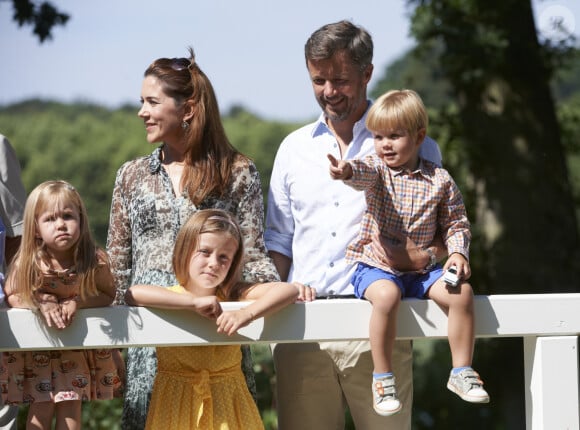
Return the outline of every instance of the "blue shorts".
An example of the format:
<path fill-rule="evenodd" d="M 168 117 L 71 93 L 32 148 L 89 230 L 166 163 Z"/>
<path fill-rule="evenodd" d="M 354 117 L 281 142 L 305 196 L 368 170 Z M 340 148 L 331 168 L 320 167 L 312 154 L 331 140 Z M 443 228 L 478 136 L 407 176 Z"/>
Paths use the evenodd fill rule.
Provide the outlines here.
<path fill-rule="evenodd" d="M 386 280 L 394 282 L 400 289 L 402 298 L 425 298 L 428 290 L 443 274 L 442 268 L 439 264 L 433 269 L 426 273 L 418 273 L 414 272 L 397 275 L 363 263 L 359 263 L 352 278 L 355 294 L 359 298 L 364 298 L 365 290 L 374 282 L 380 280 Z"/>

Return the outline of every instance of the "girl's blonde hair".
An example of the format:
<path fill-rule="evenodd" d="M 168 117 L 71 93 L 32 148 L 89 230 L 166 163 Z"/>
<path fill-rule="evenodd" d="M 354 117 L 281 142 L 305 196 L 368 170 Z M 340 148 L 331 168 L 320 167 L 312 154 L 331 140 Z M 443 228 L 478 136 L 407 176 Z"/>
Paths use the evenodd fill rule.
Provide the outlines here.
<path fill-rule="evenodd" d="M 98 249 L 91 235 L 87 213 L 85 206 L 79 194 L 73 186 L 67 182 L 60 180 L 42 182 L 29 195 L 26 202 L 23 219 L 23 233 L 20 247 L 11 266 L 11 274 L 14 278 L 14 285 L 22 300 L 33 308 L 37 308 L 33 295 L 43 284 L 42 262 L 49 266 L 50 256 L 44 242 L 38 235 L 37 222 L 38 218 L 43 212 L 50 211 L 59 212 L 67 206 L 73 206 L 80 214 L 80 236 L 74 247 L 74 263 L 80 286 L 80 294 L 83 299 L 88 295 L 96 295 L 95 273 L 100 264 L 107 262 L 106 253 Z"/>
<path fill-rule="evenodd" d="M 366 126 L 370 131 L 379 133 L 388 130 L 397 130 L 402 129 L 406 131 L 414 138 L 421 129 L 427 130 L 428 122 L 428 114 L 421 98 L 415 91 L 407 89 L 390 91 L 380 96 L 372 105 L 367 115 L 366 122 Z"/>
<path fill-rule="evenodd" d="M 238 300 L 241 293 L 241 286 L 238 282 L 241 278 L 241 271 L 243 259 L 243 243 L 240 228 L 234 217 L 227 211 L 216 209 L 207 209 L 199 211 L 192 215 L 179 231 L 175 243 L 172 262 L 176 278 L 180 285 L 184 286 L 190 281 L 189 270 L 190 260 L 194 252 L 198 249 L 201 233 L 221 233 L 230 235 L 237 242 L 238 246 L 227 275 L 223 282 L 218 287 L 216 295 L 223 300 Z"/>

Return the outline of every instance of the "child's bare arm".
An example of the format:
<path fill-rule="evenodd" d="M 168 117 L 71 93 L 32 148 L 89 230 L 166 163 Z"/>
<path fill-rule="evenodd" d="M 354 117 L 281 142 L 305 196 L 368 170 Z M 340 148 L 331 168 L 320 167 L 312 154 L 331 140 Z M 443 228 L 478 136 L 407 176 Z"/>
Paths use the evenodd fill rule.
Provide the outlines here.
<path fill-rule="evenodd" d="M 81 308 L 106 307 L 113 303 L 116 293 L 114 279 L 107 261 L 103 261 L 95 273 L 95 282 L 97 290 L 97 295 L 83 297 L 77 297 L 78 307 Z"/>
<path fill-rule="evenodd" d="M 116 292 L 114 278 L 112 274 L 107 254 L 99 248 L 97 257 L 99 262 L 99 266 L 95 272 L 95 279 L 94 279 L 97 290 L 97 295 L 84 297 L 85 298 L 77 297 L 78 308 L 106 307 L 112 304 L 115 298 Z"/>
<path fill-rule="evenodd" d="M 39 292 L 35 292 L 33 299 L 34 303 L 27 303 L 21 296 L 16 287 L 14 276 L 9 274 L 4 289 L 8 305 L 13 308 L 33 309 L 37 308 L 43 317 L 48 327 L 55 327 L 59 329 L 64 329 L 67 325 L 63 320 L 60 306 L 56 295 Z"/>
<path fill-rule="evenodd" d="M 5 295 L 6 301 L 9 306 L 13 308 L 25 308 L 30 309 L 30 305 L 24 302 L 22 298 L 15 287 L 14 282 L 14 277 L 8 274 L 4 288 Z"/>
<path fill-rule="evenodd" d="M 192 310 L 207 318 L 214 319 L 218 317 L 222 311 L 221 306 L 216 296 L 211 296 L 197 297 L 188 292 L 180 293 L 172 291 L 166 288 L 152 285 L 134 285 L 127 290 L 125 296 L 125 300 L 128 305 L 137 306 L 155 307 L 165 309 L 187 309 Z"/>
<path fill-rule="evenodd" d="M 225 311 L 217 319 L 218 332 L 222 332 L 231 335 L 237 332 L 238 329 L 248 325 L 252 320 L 272 313 L 294 302 L 298 299 L 300 292 L 298 284 L 282 282 L 274 282 L 270 283 L 257 284 L 248 289 L 243 295 L 242 300 L 253 300 L 253 303 L 242 309 L 234 311 Z"/>

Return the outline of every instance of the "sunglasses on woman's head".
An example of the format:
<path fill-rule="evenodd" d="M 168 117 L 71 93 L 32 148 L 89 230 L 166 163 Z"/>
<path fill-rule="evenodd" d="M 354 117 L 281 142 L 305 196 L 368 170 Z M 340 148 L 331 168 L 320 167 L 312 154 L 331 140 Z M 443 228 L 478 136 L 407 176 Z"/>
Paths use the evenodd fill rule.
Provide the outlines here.
<path fill-rule="evenodd" d="M 189 59 L 185 58 L 172 58 L 171 61 L 171 68 L 176 71 L 182 71 L 186 69 L 190 69 L 191 65 L 191 61 Z"/>

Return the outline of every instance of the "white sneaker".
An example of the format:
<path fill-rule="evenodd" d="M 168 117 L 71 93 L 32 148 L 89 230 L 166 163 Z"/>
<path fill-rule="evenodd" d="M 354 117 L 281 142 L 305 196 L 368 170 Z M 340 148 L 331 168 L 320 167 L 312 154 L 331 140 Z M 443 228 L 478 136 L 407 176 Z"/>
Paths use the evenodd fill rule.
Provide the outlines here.
<path fill-rule="evenodd" d="M 373 407 L 377 414 L 384 416 L 388 416 L 398 413 L 402 408 L 402 403 L 398 400 L 395 384 L 395 376 L 387 376 L 380 378 L 373 378 L 372 388 L 373 396 Z"/>
<path fill-rule="evenodd" d="M 447 384 L 447 388 L 466 401 L 474 403 L 488 403 L 490 399 L 488 393 L 483 388 L 483 381 L 481 380 L 479 375 L 475 370 L 468 368 L 456 374 L 451 373 Z"/>

